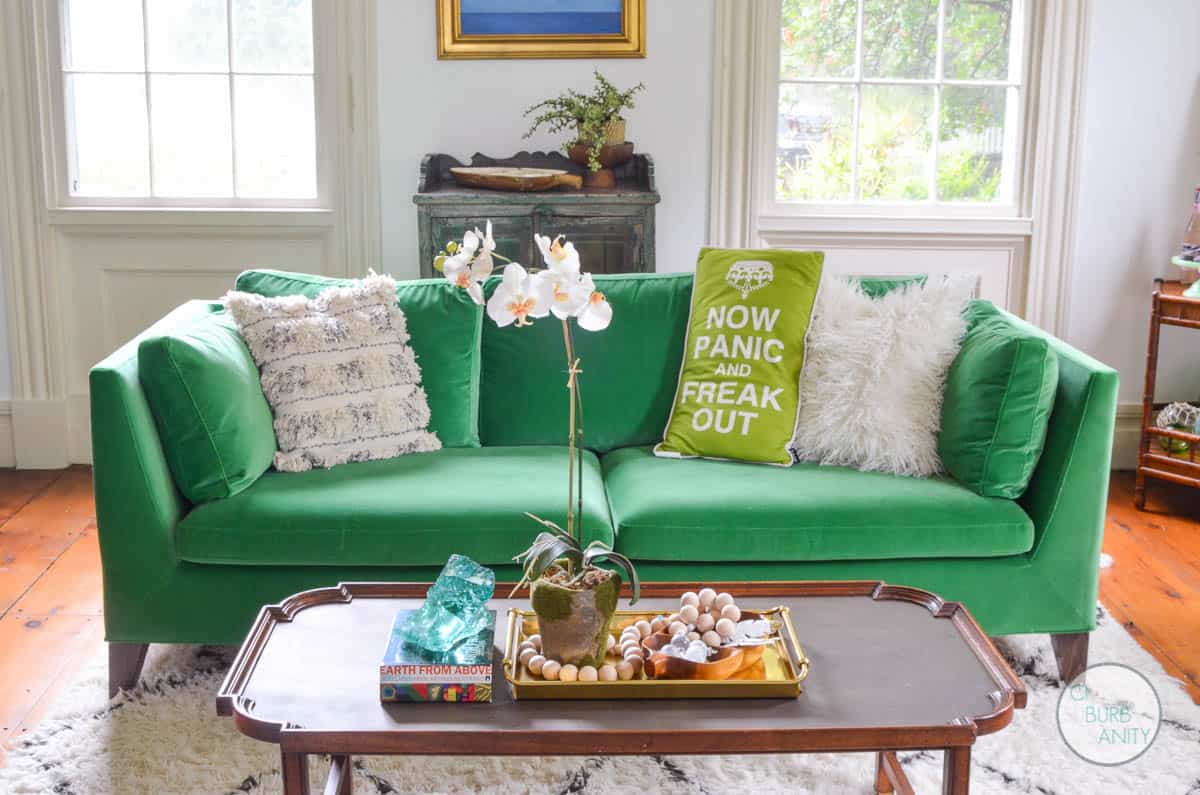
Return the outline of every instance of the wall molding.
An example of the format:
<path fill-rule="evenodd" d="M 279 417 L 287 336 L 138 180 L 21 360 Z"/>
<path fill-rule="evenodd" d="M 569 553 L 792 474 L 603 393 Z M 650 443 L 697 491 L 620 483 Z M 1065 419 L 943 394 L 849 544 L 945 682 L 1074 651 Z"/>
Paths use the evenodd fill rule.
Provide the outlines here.
<path fill-rule="evenodd" d="M 1132 470 L 1136 468 L 1141 437 L 1142 403 L 1122 403 L 1117 408 L 1112 457 L 1112 470 Z"/>
<path fill-rule="evenodd" d="M 7 401 L 0 401 L 0 468 L 7 468 L 16 466 L 15 448 L 13 436 L 13 429 L 11 411 L 11 403 Z"/>

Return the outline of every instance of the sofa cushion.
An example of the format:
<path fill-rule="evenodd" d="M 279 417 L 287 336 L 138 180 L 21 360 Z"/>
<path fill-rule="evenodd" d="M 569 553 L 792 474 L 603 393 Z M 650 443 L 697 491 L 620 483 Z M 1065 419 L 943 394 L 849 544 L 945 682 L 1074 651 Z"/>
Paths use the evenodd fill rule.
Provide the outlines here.
<path fill-rule="evenodd" d="M 564 525 L 567 499 L 567 449 L 563 447 L 456 448 L 297 473 L 269 472 L 239 495 L 196 508 L 178 524 L 176 539 L 177 556 L 191 562 L 257 565 L 316 565 L 407 566 L 442 565 L 451 553 L 461 553 L 487 565 L 506 564 L 529 544 L 540 529 L 525 511 Z M 611 523 L 597 457 L 584 453 L 584 541 L 612 542 Z"/>
<path fill-rule="evenodd" d="M 171 474 L 180 491 L 194 504 L 229 497 L 247 488 L 271 465 L 277 441 L 272 426 L 272 413 L 259 384 L 259 372 L 230 315 L 218 304 L 211 304 L 212 311 L 172 329 L 145 337 L 138 346 L 138 375 L 151 409 Z"/>
<path fill-rule="evenodd" d="M 1025 492 L 1041 454 L 1058 383 L 1058 360 L 1046 338 L 1030 334 L 1009 322 L 1005 314 L 987 301 L 975 301 L 966 313 L 969 329 L 948 374 L 942 407 L 938 451 L 946 470 L 961 483 L 980 495 L 1016 499 Z"/>
<path fill-rule="evenodd" d="M 648 448 L 626 448 L 604 455 L 602 462 L 617 538 L 617 549 L 636 560 L 683 561 L 817 561 L 865 559 L 982 557 L 1020 554 L 1032 548 L 1034 524 L 1014 501 L 979 496 L 949 478 L 922 479 L 805 464 L 783 469 L 705 460 L 668 460 L 654 457 Z"/>
<path fill-rule="evenodd" d="M 580 381 L 584 418 L 584 443 L 588 448 L 602 452 L 617 447 L 651 443 L 661 438 L 675 390 L 688 314 L 692 274 L 595 275 L 596 288 L 605 294 L 613 310 L 613 323 L 601 332 L 578 331 L 573 335 L 582 370 Z M 484 325 L 482 345 L 482 396 L 480 408 L 480 431 L 484 445 L 560 445 L 566 440 L 569 424 L 562 325 L 549 316 L 527 327 Z M 493 277 L 484 288 L 489 298 L 500 280 Z"/>
<path fill-rule="evenodd" d="M 411 346 L 416 354 L 431 413 L 428 429 L 437 435 L 444 447 L 478 447 L 479 359 L 479 344 L 482 325 L 482 308 L 473 303 L 464 292 L 439 279 L 397 282 L 397 301 L 406 318 Z M 235 290 L 269 296 L 302 295 L 312 299 L 329 286 L 350 284 L 351 280 L 273 270 L 252 270 L 240 273 L 235 284 Z"/>

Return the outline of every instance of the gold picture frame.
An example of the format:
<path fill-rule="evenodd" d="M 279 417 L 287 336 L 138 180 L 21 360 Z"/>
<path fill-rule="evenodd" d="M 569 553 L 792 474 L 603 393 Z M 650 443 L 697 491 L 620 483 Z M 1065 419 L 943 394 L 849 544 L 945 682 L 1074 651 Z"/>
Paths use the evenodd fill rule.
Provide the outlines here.
<path fill-rule="evenodd" d="M 439 59 L 546 59 L 569 58 L 644 58 L 646 54 L 645 0 L 622 0 L 622 32 L 618 34 L 468 34 L 462 33 L 461 0 L 437 0 L 437 35 Z"/>

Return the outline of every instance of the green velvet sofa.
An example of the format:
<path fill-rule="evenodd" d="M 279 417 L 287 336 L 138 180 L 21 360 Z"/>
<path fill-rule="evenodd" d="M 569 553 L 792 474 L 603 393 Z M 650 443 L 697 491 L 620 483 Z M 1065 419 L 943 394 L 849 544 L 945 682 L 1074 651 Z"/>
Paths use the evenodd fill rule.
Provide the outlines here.
<path fill-rule="evenodd" d="M 920 587 L 965 603 L 989 634 L 1052 632 L 1064 676 L 1086 661 L 1086 639 L 1095 622 L 1097 579 L 1118 383 L 1116 372 L 1052 337 L 1060 377 L 1044 449 L 1027 492 L 1016 501 L 979 496 L 947 477 L 924 480 L 804 464 L 784 468 L 716 461 L 659 459 L 649 452 L 664 428 L 678 373 L 692 284 L 690 273 L 596 277 L 614 307 L 615 321 L 604 333 L 578 333 L 586 440 L 583 532 L 605 540 L 636 561 L 643 579 L 677 581 L 873 579 Z M 197 505 L 190 504 L 175 485 L 139 375 L 138 341 L 223 310 L 219 303 L 192 300 L 92 368 L 90 379 L 96 508 L 102 559 L 111 688 L 135 683 L 148 642 L 238 644 L 261 606 L 301 590 L 348 581 L 432 579 L 450 552 L 463 553 L 496 568 L 500 579 L 517 579 L 511 559 L 536 532 L 524 510 L 560 520 L 565 510 L 567 406 L 561 332 L 555 322 L 502 330 L 482 319 L 468 332 L 479 347 L 474 362 L 464 362 L 465 393 L 477 408 L 464 444 L 431 453 L 290 474 L 269 470 L 238 495 Z M 251 270 L 239 277 L 237 288 L 270 294 L 317 293 L 330 279 Z M 1046 336 L 1015 317 L 1004 316 L 1017 327 Z M 415 348 L 423 333 L 409 313 Z"/>

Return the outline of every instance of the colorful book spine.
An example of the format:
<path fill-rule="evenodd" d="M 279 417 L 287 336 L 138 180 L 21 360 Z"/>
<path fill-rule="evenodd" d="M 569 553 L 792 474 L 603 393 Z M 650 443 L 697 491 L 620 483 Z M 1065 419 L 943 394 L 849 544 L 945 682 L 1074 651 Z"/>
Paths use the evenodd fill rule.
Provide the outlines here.
<path fill-rule="evenodd" d="M 445 703 L 468 702 L 492 702 L 492 685 L 480 683 L 401 683 L 389 684 L 385 683 L 380 685 L 380 701 L 386 703 L 413 702 L 441 702 Z"/>

